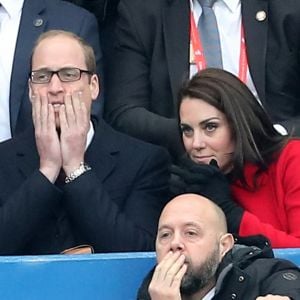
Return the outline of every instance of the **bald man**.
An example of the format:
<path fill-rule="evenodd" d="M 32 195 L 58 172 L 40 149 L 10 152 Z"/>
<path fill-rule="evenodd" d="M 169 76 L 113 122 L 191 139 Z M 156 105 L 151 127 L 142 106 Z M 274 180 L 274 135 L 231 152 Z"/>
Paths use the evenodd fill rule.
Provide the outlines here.
<path fill-rule="evenodd" d="M 227 232 L 226 218 L 221 209 L 208 199 L 199 195 L 191 194 L 184 194 L 175 198 L 166 205 L 161 214 L 159 222 L 156 243 L 157 266 L 146 277 L 138 293 L 138 300 L 179 300 L 240 299 L 273 300 L 300 299 L 300 270 L 290 262 L 273 258 L 273 253 L 264 237 L 257 237 L 257 243 L 263 247 L 236 244 L 232 235 Z M 245 243 L 248 239 L 242 239 Z"/>

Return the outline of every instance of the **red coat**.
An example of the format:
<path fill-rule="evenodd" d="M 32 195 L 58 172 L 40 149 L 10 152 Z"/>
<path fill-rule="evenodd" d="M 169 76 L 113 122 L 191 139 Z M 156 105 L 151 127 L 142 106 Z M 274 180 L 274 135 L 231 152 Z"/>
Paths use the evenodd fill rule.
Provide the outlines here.
<path fill-rule="evenodd" d="M 291 140 L 285 147 L 277 160 L 270 165 L 267 171 L 262 174 L 258 180 L 259 188 L 254 191 L 250 191 L 243 188 L 236 183 L 232 184 L 232 192 L 237 201 L 245 210 L 240 226 L 239 233 L 242 236 L 257 234 L 263 234 L 269 238 L 273 247 L 277 248 L 300 247 L 300 140 Z M 251 179 L 258 167 L 248 164 L 245 168 L 245 179 Z"/>

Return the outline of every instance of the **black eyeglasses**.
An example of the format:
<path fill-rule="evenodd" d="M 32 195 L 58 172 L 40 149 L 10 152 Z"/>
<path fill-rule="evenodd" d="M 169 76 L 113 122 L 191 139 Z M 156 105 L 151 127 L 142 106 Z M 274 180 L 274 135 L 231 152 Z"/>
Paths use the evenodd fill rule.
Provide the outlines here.
<path fill-rule="evenodd" d="M 93 73 L 87 70 L 83 70 L 78 68 L 73 68 L 69 67 L 71 68 L 63 68 L 56 71 L 49 70 L 47 69 L 43 69 L 32 71 L 30 74 L 30 76 L 32 83 L 41 84 L 49 83 L 51 80 L 53 75 L 56 74 L 62 82 L 71 82 L 76 81 L 81 79 L 82 72 L 87 74 L 92 75 Z"/>

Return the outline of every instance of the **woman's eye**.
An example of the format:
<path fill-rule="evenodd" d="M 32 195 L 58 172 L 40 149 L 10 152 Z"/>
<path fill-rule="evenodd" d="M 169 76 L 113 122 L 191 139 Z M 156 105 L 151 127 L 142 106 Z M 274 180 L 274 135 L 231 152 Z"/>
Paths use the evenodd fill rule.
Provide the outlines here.
<path fill-rule="evenodd" d="M 204 125 L 206 126 L 205 127 L 206 131 L 211 132 L 215 130 L 216 130 L 216 129 L 218 126 L 218 124 L 214 123 L 208 123 Z"/>
<path fill-rule="evenodd" d="M 181 126 L 181 131 L 183 135 L 187 136 L 191 136 L 193 133 L 193 129 L 191 127 L 185 126 Z"/>

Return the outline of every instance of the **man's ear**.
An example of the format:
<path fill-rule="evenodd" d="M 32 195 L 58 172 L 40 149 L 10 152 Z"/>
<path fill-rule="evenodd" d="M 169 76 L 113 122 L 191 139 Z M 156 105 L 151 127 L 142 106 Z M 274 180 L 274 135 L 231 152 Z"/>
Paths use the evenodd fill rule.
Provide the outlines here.
<path fill-rule="evenodd" d="M 97 98 L 100 91 L 100 83 L 97 75 L 95 74 L 93 74 L 90 79 L 90 88 L 91 96 L 92 100 L 96 100 L 96 98 Z"/>
<path fill-rule="evenodd" d="M 33 95 L 33 91 L 31 81 L 32 80 L 28 79 L 28 85 L 29 91 L 29 95 L 30 103 Z"/>
<path fill-rule="evenodd" d="M 33 87 L 32 89 L 32 84 L 30 79 L 28 79 L 28 88 L 29 94 L 28 92 L 29 96 L 29 99 L 32 104 L 32 97 L 34 94 Z"/>
<path fill-rule="evenodd" d="M 225 254 L 233 248 L 234 243 L 234 239 L 232 235 L 233 234 L 227 233 L 225 234 L 223 234 L 220 239 L 220 254 L 221 260 L 225 255 Z"/>

